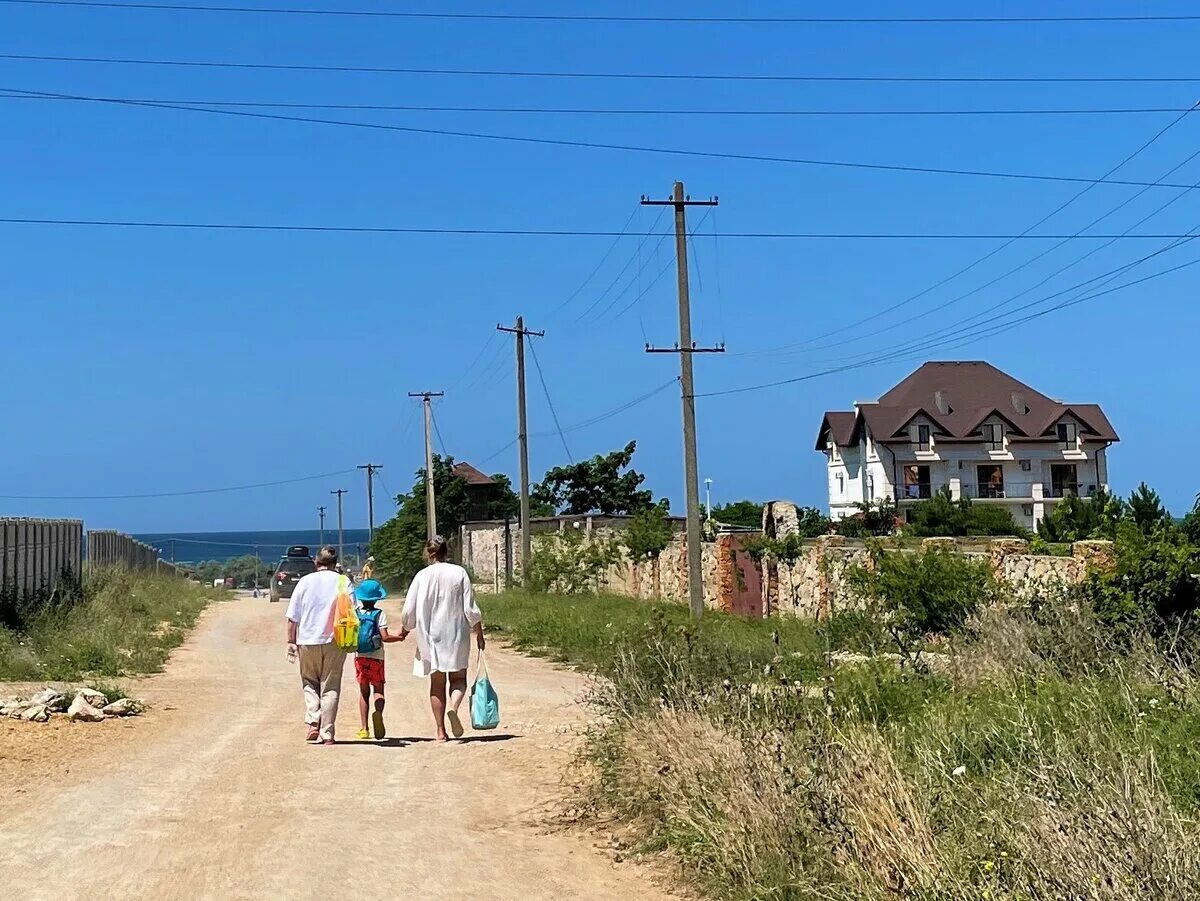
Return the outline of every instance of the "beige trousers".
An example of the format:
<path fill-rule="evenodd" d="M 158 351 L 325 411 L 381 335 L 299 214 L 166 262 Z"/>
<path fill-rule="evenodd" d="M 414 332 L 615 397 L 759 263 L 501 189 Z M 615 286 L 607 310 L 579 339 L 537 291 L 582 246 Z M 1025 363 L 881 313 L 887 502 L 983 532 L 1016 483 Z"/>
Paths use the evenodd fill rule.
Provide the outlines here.
<path fill-rule="evenodd" d="M 340 686 L 346 654 L 333 643 L 318 645 L 299 645 L 299 667 L 306 707 L 305 724 L 319 727 L 321 740 L 333 740 L 339 701 Z"/>

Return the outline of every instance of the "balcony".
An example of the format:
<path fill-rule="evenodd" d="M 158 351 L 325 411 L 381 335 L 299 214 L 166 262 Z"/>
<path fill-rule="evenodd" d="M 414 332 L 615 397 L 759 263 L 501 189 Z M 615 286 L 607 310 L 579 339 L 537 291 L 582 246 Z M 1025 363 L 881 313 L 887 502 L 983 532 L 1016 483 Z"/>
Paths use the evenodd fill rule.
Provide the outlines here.
<path fill-rule="evenodd" d="M 897 502 L 919 500 L 927 500 L 931 498 L 933 492 L 931 484 L 927 483 L 902 485 L 895 487 L 895 499 Z"/>
<path fill-rule="evenodd" d="M 1043 485 L 1043 494 L 1045 498 L 1061 499 L 1069 497 L 1094 497 L 1099 487 L 1095 484 L 1075 483 L 1048 483 Z"/>
<path fill-rule="evenodd" d="M 987 483 L 979 485 L 965 483 L 961 485 L 961 495 L 971 499 L 988 500 L 1017 499 L 1027 501 L 1033 498 L 1033 483 L 1023 482 L 1006 482 L 1002 484 Z"/>

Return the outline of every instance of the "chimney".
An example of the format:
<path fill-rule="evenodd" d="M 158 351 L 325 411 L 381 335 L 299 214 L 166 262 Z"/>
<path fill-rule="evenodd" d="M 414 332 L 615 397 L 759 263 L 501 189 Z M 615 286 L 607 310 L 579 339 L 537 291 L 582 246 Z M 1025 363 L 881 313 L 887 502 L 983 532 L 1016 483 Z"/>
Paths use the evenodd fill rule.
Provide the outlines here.
<path fill-rule="evenodd" d="M 1013 409 L 1019 414 L 1024 415 L 1028 413 L 1028 411 L 1023 394 L 1019 392 L 1012 392 L 1011 397 Z"/>
<path fill-rule="evenodd" d="M 937 390 L 934 397 L 936 407 L 942 415 L 949 415 L 952 411 L 944 391 Z"/>

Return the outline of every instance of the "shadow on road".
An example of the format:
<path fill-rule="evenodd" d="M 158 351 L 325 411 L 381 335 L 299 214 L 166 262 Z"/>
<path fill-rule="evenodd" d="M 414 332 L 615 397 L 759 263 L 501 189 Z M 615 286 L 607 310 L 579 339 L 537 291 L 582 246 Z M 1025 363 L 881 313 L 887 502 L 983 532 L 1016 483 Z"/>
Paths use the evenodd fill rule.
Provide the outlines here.
<path fill-rule="evenodd" d="M 372 748 L 402 748 L 412 744 L 434 743 L 434 738 L 413 736 L 411 737 L 390 737 L 381 741 L 369 740 L 339 740 L 334 743 L 338 746 Z M 467 736 L 461 739 L 450 739 L 449 745 L 460 744 L 501 742 L 519 739 L 522 736 L 511 734 L 500 733 L 496 734 Z"/>

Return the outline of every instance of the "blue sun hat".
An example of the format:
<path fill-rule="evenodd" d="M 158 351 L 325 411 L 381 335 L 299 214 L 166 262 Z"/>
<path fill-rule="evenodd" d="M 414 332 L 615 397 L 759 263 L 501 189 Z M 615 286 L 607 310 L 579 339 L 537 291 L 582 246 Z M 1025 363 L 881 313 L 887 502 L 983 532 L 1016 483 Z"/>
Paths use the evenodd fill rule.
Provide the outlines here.
<path fill-rule="evenodd" d="M 373 579 L 368 579 L 360 583 L 355 590 L 355 598 L 361 602 L 377 602 L 385 599 L 388 595 L 386 590 L 382 584 L 378 581 Z"/>

